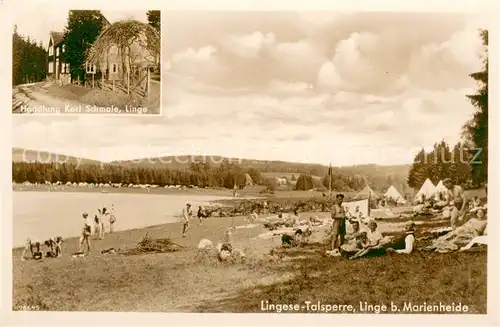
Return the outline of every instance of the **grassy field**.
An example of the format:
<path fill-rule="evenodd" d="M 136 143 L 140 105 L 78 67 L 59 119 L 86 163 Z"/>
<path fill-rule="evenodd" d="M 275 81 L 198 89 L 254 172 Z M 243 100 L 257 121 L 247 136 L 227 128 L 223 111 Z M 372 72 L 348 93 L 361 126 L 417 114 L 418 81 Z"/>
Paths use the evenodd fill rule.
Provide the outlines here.
<path fill-rule="evenodd" d="M 391 301 L 401 305 L 409 300 L 416 304 L 441 302 L 447 304 L 460 302 L 469 306 L 471 313 L 486 313 L 486 268 L 487 256 L 485 251 L 468 253 L 434 254 L 417 252 L 407 256 L 390 256 L 353 261 L 323 256 L 326 248 L 323 244 L 313 244 L 294 249 L 276 249 L 273 256 L 269 255 L 271 249 L 279 244 L 279 240 L 257 240 L 252 238 L 263 231 L 261 227 L 237 230 L 233 244 L 247 253 L 247 260 L 241 263 L 221 263 L 212 258 L 200 255 L 195 248 L 201 238 L 207 238 L 215 242 L 222 237 L 223 230 L 232 224 L 243 225 L 243 217 L 208 219 L 201 228 L 195 220 L 187 238 L 180 238 L 181 226 L 177 223 L 120 232 L 106 236 L 105 240 L 93 240 L 93 253 L 87 257 L 74 259 L 67 255 L 77 249 L 77 239 L 67 239 L 65 245 L 65 256 L 57 259 L 45 259 L 40 262 L 19 260 L 21 249 L 13 249 L 13 309 L 34 308 L 40 310 L 194 312 L 261 312 L 261 301 L 272 303 L 301 303 L 305 301 L 320 301 L 331 304 L 351 304 L 358 309 L 360 301 L 389 305 Z M 183 251 L 165 254 L 119 255 L 99 255 L 100 250 L 111 247 L 124 249 L 133 247 L 147 234 L 152 237 L 169 237 L 175 242 L 188 248 Z"/>

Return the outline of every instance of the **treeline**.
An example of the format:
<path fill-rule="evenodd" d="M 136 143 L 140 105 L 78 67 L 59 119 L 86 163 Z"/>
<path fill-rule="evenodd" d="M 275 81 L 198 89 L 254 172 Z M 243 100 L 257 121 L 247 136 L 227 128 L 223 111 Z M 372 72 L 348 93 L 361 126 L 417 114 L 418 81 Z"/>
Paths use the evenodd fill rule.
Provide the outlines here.
<path fill-rule="evenodd" d="M 27 181 L 31 183 L 38 183 L 42 184 L 47 181 L 53 183 L 60 182 L 65 183 L 69 182 L 74 183 L 84 182 L 89 183 L 111 183 L 134 184 L 146 184 L 163 186 L 168 185 L 174 185 L 206 187 L 218 187 L 233 188 L 235 184 L 241 188 L 245 186 L 247 181 L 246 173 L 250 176 L 254 183 L 263 183 L 264 181 L 258 171 L 254 169 L 243 169 L 237 165 L 226 162 L 222 162 L 218 167 L 212 167 L 208 164 L 202 163 L 193 163 L 189 169 L 181 170 L 172 170 L 164 168 L 129 168 L 121 166 L 108 164 L 98 165 L 84 165 L 78 166 L 73 163 L 58 164 L 54 163 L 38 163 L 14 162 L 12 169 L 12 178 L 14 182 L 19 183 Z"/>
<path fill-rule="evenodd" d="M 480 164 L 477 160 L 479 150 L 473 149 L 468 149 L 464 144 L 459 142 L 451 150 L 449 145 L 442 140 L 440 143 L 435 144 L 431 151 L 427 152 L 423 149 L 415 156 L 414 161 L 409 173 L 408 180 L 408 185 L 414 188 L 419 189 L 428 177 L 434 184 L 446 178 L 451 178 L 453 184 L 462 185 L 468 188 L 479 187 L 472 179 L 472 166 L 475 164 Z"/>
<path fill-rule="evenodd" d="M 380 192 L 384 192 L 392 185 L 405 194 L 412 191 L 401 178 L 395 178 L 391 175 L 380 177 L 376 176 L 356 175 L 352 175 L 333 173 L 331 176 L 327 173 L 324 178 L 320 179 L 314 178 L 309 174 L 301 174 L 298 179 L 294 189 L 299 190 L 309 190 L 315 188 L 320 188 L 326 190 L 330 189 L 336 192 L 343 192 L 358 191 L 362 189 L 367 185 L 374 190 Z"/>
<path fill-rule="evenodd" d="M 24 37 L 18 33 L 18 29 L 15 24 L 12 36 L 13 51 L 12 64 L 12 84 L 15 85 L 37 82 L 44 80 L 46 76 L 46 63 L 47 53 L 41 41 L 38 45 L 36 41 L 32 40 L 28 37 Z"/>

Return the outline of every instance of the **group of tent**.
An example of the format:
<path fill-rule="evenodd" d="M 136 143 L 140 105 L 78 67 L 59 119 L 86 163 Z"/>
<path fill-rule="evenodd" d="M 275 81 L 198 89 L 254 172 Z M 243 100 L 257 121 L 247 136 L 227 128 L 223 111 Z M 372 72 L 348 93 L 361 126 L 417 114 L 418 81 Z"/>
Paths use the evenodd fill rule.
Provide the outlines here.
<path fill-rule="evenodd" d="M 437 185 L 434 185 L 430 179 L 426 179 L 419 191 L 415 194 L 414 200 L 418 202 L 422 201 L 424 197 L 427 199 L 434 197 L 441 193 L 442 194 L 448 191 L 441 180 Z M 403 195 L 398 191 L 394 185 L 391 185 L 384 194 L 383 197 L 387 198 L 391 198 L 395 201 L 400 204 L 404 204 L 407 202 Z M 376 200 L 381 198 L 378 194 L 371 189 L 367 184 L 355 197 L 357 199 L 367 198 Z"/>
<path fill-rule="evenodd" d="M 398 191 L 392 184 L 384 194 L 383 197 L 387 198 L 391 198 L 398 203 L 402 204 L 406 203 L 406 201 L 402 194 Z M 381 198 L 380 196 L 367 185 L 355 196 L 355 199 L 372 199 L 377 200 Z"/>
<path fill-rule="evenodd" d="M 422 202 L 424 198 L 429 199 L 437 196 L 440 194 L 444 194 L 447 192 L 447 188 L 444 185 L 442 180 L 436 185 L 433 184 L 431 180 L 427 178 L 420 189 L 415 196 L 414 200 L 418 202 Z"/>

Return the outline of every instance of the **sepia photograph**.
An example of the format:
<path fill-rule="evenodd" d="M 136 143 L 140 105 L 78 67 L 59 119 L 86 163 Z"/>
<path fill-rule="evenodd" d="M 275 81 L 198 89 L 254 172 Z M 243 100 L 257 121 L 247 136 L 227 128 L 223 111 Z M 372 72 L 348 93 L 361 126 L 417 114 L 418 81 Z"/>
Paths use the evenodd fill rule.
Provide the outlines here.
<path fill-rule="evenodd" d="M 21 6 L 14 12 L 12 68 L 12 114 L 128 114 L 132 115 L 161 114 L 160 102 L 161 94 L 160 85 L 161 15 L 159 10 L 138 11 L 67 10 L 56 4 L 51 5 L 41 3 L 29 6 Z M 40 23 L 39 16 L 44 16 Z"/>
<path fill-rule="evenodd" d="M 105 11 L 75 11 L 47 18 L 61 24 L 28 29 L 31 19 L 20 21 L 14 31 L 14 51 L 31 51 L 34 60 L 14 54 L 14 98 L 28 106 L 100 101 L 103 106 L 130 98 L 157 101 L 155 93 L 162 83 L 162 115 L 137 118 L 130 116 L 63 115 L 55 116 L 13 115 L 12 154 L 13 229 L 12 311 L 25 311 L 304 314 L 362 314 L 483 315 L 487 314 L 488 185 L 488 27 L 482 14 L 363 11 L 162 11 L 162 62 L 160 67 L 158 38 L 159 16 L 152 12 L 137 14 L 144 19 L 131 22 Z M 138 63 L 122 50 L 137 31 L 146 31 L 147 49 L 153 50 L 152 61 Z M 151 88 L 148 99 L 131 91 L 145 75 Z M 116 43 L 120 58 L 109 53 Z M 72 52 L 71 56 L 58 60 L 57 56 Z M 96 65 L 88 75 L 87 64 Z"/>

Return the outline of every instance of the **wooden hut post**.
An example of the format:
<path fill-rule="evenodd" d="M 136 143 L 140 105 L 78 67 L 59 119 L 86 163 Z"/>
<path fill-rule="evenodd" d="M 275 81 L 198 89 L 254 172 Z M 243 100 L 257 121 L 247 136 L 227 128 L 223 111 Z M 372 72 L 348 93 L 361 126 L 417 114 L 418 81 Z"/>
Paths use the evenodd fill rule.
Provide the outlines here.
<path fill-rule="evenodd" d="M 148 99 L 150 96 L 150 82 L 151 84 L 150 75 L 150 69 L 151 68 L 147 67 L 147 81 L 146 86 L 147 90 L 145 91 L 147 91 L 146 96 Z"/>
<path fill-rule="evenodd" d="M 130 70 L 128 66 L 127 73 L 127 95 L 131 94 L 130 93 Z"/>

